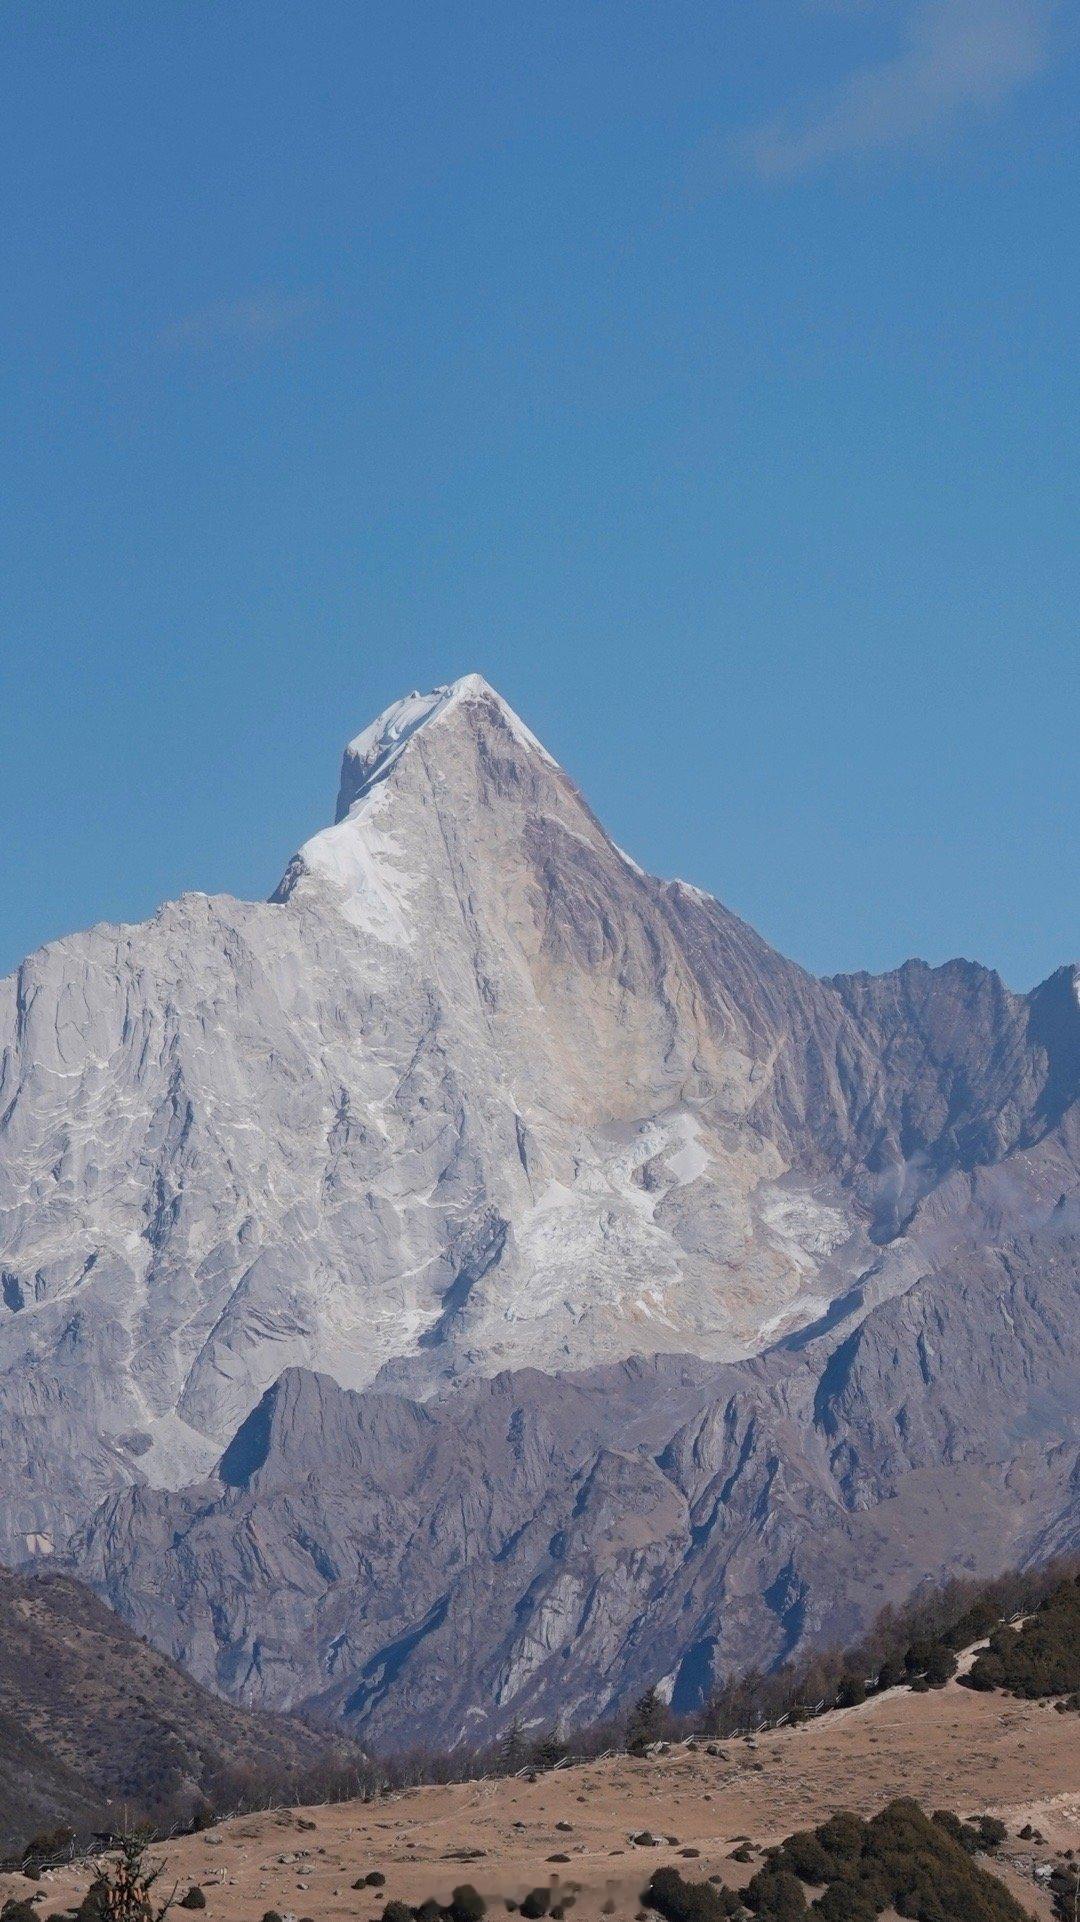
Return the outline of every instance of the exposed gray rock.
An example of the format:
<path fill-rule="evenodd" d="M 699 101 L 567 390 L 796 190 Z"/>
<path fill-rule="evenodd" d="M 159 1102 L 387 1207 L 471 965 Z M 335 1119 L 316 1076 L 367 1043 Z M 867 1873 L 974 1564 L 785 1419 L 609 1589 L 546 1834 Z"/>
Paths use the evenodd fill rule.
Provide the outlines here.
<path fill-rule="evenodd" d="M 966 1250 L 949 1269 L 871 1311 L 849 1337 L 726 1367 L 667 1357 L 554 1378 L 523 1370 L 418 1403 L 370 1390 L 356 1395 L 303 1370 L 283 1375 L 244 1424 L 213 1479 L 182 1493 L 135 1489 L 109 1500 L 77 1547 L 79 1567 L 148 1634 L 202 1677 L 247 1702 L 328 1712 L 373 1741 L 486 1739 L 517 1718 L 593 1717 L 666 1678 L 677 1706 L 692 1706 L 722 1673 L 856 1635 L 884 1600 L 902 1598 L 920 1578 L 964 1570 L 991 1572 L 1043 1551 L 1050 1517 L 1060 1529 L 1074 1504 L 1077 1473 L 1076 1233 L 1052 1219 L 990 1252 Z"/>
<path fill-rule="evenodd" d="M 1065 968 L 1027 997 L 969 962 L 815 981 L 700 890 L 647 877 L 610 842 L 570 781 L 487 684 L 474 677 L 393 707 L 346 750 L 336 822 L 296 854 L 269 904 L 187 895 L 141 927 L 100 927 L 42 949 L 0 988 L 0 1551 L 10 1558 L 60 1551 L 78 1530 L 77 1560 L 133 1620 L 220 1688 L 275 1705 L 317 1698 L 366 1730 L 482 1731 L 515 1712 L 590 1711 L 661 1675 L 682 1699 L 732 1662 L 767 1658 L 848 1624 L 923 1572 L 1053 1544 L 1069 1529 L 1080 1046 L 1077 970 Z"/>

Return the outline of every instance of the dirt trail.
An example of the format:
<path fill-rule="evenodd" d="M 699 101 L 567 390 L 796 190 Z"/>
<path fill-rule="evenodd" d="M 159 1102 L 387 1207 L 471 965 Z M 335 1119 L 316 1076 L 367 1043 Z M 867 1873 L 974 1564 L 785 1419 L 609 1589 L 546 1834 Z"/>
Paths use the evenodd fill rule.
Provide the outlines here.
<path fill-rule="evenodd" d="M 728 1859 L 740 1836 L 764 1846 L 845 1806 L 867 1816 L 898 1794 L 914 1795 L 927 1807 L 997 1814 L 1014 1833 L 1028 1821 L 1044 1833 L 1048 1849 L 1080 1848 L 1080 1722 L 1047 1706 L 968 1690 L 954 1684 L 920 1696 L 902 1688 L 794 1729 L 723 1743 L 718 1757 L 679 1748 L 641 1762 L 621 1756 L 541 1776 L 534 1784 L 517 1779 L 415 1789 L 370 1805 L 355 1803 L 242 1818 L 167 1845 L 168 1881 L 201 1884 L 207 1896 L 206 1922 L 257 1922 L 267 1909 L 320 1922 L 373 1922 L 385 1899 L 447 1898 L 454 1884 L 471 1880 L 487 1897 L 520 1896 L 540 1882 L 575 1891 L 574 1922 L 600 1922 L 605 1901 L 614 1898 L 616 1919 L 632 1917 L 651 1868 L 668 1861 L 697 1876 L 717 1871 L 734 1883 L 754 1872 Z M 1051 1909 L 1030 1880 L 1031 1847 L 1010 1840 L 1011 1886 L 1033 1912 L 1048 1918 Z M 57 1872 L 41 1882 L 43 1914 L 71 1906 L 87 1883 L 86 1869 Z M 355 1879 L 374 1869 L 386 1875 L 385 1888 L 353 1891 Z M 31 1892 L 21 1878 L 0 1878 L 0 1895 Z M 645 1829 L 663 1840 L 659 1847 L 638 1847 L 629 1837 Z"/>

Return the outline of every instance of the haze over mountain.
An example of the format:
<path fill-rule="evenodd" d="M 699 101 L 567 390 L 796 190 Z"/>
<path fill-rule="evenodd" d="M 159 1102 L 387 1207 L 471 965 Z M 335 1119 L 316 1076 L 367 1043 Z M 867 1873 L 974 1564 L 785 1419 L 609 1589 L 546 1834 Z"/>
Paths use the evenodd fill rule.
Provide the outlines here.
<path fill-rule="evenodd" d="M 486 682 L 475 676 L 396 704 L 346 748 L 335 822 L 298 851 L 267 904 L 187 894 L 140 927 L 99 927 L 41 949 L 0 987 L 0 1513 L 5 1556 L 65 1555 L 161 1646 L 237 1697 L 276 1706 L 317 1702 L 373 1736 L 487 1734 L 516 1714 L 594 1713 L 660 1673 L 688 1701 L 725 1668 L 853 1630 L 880 1601 L 939 1569 L 995 1566 L 1067 1545 L 1077 1524 L 1076 1339 L 1080 1057 L 1078 970 L 1065 966 L 1027 997 L 968 961 L 818 981 L 778 954 L 718 902 L 685 884 L 650 878 L 611 842 L 567 776 Z"/>

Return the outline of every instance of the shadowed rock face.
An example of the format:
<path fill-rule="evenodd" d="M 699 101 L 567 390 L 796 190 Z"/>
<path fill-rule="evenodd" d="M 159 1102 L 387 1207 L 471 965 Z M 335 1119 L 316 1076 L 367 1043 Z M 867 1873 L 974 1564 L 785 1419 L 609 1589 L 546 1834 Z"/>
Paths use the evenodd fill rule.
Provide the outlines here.
<path fill-rule="evenodd" d="M 890 1584 L 1063 1527 L 1070 1285 L 1074 1285 L 1080 1014 L 1073 968 L 1024 997 L 969 962 L 815 981 L 700 890 L 647 877 L 613 846 L 568 778 L 485 682 L 474 677 L 393 707 L 346 749 L 336 822 L 298 852 L 268 904 L 186 895 L 142 927 L 98 928 L 43 949 L 0 987 L 0 1546 L 10 1559 L 78 1544 L 77 1556 L 132 1618 L 219 1686 L 272 1703 L 319 1697 L 367 1729 L 464 1724 L 558 1703 L 580 1708 L 658 1672 L 702 1676 L 836 1625 L 836 1567 L 846 1564 L 852 1618 Z"/>

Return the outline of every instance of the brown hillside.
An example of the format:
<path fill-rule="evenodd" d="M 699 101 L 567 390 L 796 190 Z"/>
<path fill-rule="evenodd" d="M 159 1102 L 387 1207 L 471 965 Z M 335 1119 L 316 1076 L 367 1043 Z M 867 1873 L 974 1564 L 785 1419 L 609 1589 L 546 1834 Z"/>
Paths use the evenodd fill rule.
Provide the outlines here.
<path fill-rule="evenodd" d="M 326 1922 L 370 1922 L 388 1900 L 448 1899 L 454 1885 L 471 1880 L 486 1897 L 520 1897 L 539 1883 L 575 1884 L 574 1922 L 603 1922 L 608 1901 L 616 1918 L 631 1917 L 653 1869 L 668 1863 L 697 1878 L 719 1871 L 729 1883 L 743 1883 L 753 1874 L 758 1850 L 845 1807 L 868 1816 L 898 1795 L 916 1797 L 926 1808 L 998 1815 L 1010 1829 L 1003 1856 L 989 1861 L 1029 1912 L 1049 1919 L 1051 1902 L 1031 1877 L 1034 1866 L 1080 1844 L 1080 1747 L 1077 1718 L 1044 1705 L 973 1692 L 955 1683 L 922 1695 L 901 1688 L 798 1727 L 719 1744 L 719 1754 L 681 1746 L 639 1761 L 620 1755 L 539 1776 L 417 1788 L 368 1805 L 356 1802 L 242 1818 L 167 1845 L 168 1879 L 199 1883 L 207 1893 L 207 1922 L 257 1922 L 267 1909 Z M 86 1867 L 60 1872 L 43 1886 L 47 1914 L 69 1906 L 89 1881 Z M 372 1870 L 386 1875 L 385 1887 L 353 1890 L 354 1881 Z M 749 1864 L 729 1859 L 741 1836 L 756 1845 Z M 1046 1843 L 1018 1840 L 1027 1823 L 1041 1831 Z M 630 1837 L 646 1828 L 661 1841 L 640 1847 Z"/>
<path fill-rule="evenodd" d="M 270 1779 L 282 1788 L 328 1760 L 328 1743 L 297 1722 L 243 1711 L 212 1696 L 171 1661 L 154 1651 L 90 1592 L 65 1575 L 23 1576 L 0 1570 L 0 1840 L 8 1847 L 34 1830 L 66 1822 L 83 1832 L 143 1812 L 164 1816 L 189 1814 L 202 1799 L 227 1798 L 253 1776 Z M 348 1745 L 338 1744 L 331 1753 L 344 1758 Z"/>

